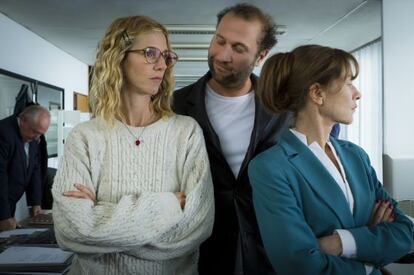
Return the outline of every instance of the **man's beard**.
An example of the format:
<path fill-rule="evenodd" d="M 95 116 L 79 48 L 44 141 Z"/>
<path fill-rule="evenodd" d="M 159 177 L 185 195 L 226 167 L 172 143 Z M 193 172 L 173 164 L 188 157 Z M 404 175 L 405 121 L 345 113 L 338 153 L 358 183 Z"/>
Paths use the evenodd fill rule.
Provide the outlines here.
<path fill-rule="evenodd" d="M 208 62 L 209 68 L 212 75 L 212 77 L 217 83 L 226 88 L 233 89 L 237 88 L 241 88 L 244 84 L 247 78 L 249 78 L 251 73 L 252 73 L 254 66 L 254 64 L 245 65 L 241 68 L 238 68 L 238 70 L 229 70 L 229 73 L 225 75 L 224 76 L 214 70 L 214 59 L 210 57 L 209 56 Z"/>

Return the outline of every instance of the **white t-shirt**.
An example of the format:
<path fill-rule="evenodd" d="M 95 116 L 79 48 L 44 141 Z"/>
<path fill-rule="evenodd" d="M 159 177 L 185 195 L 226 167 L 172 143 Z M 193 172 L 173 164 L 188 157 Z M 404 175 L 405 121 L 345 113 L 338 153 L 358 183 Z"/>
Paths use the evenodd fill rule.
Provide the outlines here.
<path fill-rule="evenodd" d="M 206 104 L 206 109 L 210 122 L 219 138 L 223 154 L 231 169 L 235 177 L 237 178 L 241 165 L 245 157 L 250 141 L 252 132 L 254 125 L 255 109 L 254 90 L 245 95 L 236 97 L 229 97 L 220 95 L 214 91 L 206 84 L 206 96 L 205 100 Z"/>

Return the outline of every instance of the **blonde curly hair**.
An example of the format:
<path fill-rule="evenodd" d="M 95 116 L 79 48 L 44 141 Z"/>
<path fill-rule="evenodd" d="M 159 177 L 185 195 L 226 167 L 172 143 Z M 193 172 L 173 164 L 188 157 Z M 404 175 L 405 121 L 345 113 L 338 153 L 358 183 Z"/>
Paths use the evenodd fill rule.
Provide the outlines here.
<path fill-rule="evenodd" d="M 122 111 L 121 89 L 124 82 L 123 72 L 121 66 L 136 37 L 142 34 L 154 32 L 162 32 L 166 38 L 168 50 L 172 50 L 166 28 L 151 18 L 144 16 L 131 16 L 117 19 L 111 23 L 98 47 L 95 64 L 92 72 L 91 83 L 91 87 L 89 95 L 89 102 L 93 117 L 101 117 L 112 124 L 115 118 L 125 119 Z M 158 93 L 152 97 L 151 104 L 154 112 L 162 117 L 171 115 L 171 99 L 174 85 L 174 81 L 172 67 L 166 68 Z"/>

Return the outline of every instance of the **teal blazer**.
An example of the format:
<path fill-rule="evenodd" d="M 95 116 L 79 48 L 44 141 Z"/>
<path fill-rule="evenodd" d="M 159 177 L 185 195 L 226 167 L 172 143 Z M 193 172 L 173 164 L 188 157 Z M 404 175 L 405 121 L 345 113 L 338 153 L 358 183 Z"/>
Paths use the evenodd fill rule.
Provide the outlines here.
<path fill-rule="evenodd" d="M 331 141 L 344 168 L 354 199 L 354 213 L 352 214 L 342 191 L 326 169 L 308 148 L 293 134 L 287 130 L 281 137 L 279 143 L 260 154 L 250 162 L 248 171 L 253 191 L 253 200 L 261 235 L 267 255 L 277 274 L 312 274 L 366 274 L 364 263 L 375 265 L 372 274 L 379 274 L 379 268 L 398 259 L 410 251 L 413 236 L 413 226 L 410 220 L 398 209 L 397 204 L 386 192 L 379 181 L 366 153 L 358 146 L 350 142 L 335 139 L 331 137 Z M 325 254 L 319 250 L 317 238 L 333 234 L 335 229 L 348 229 L 356 240 L 357 254 L 354 260 Z M 395 222 L 383 222 L 371 228 L 367 226 L 375 200 L 391 200 L 394 206 Z"/>

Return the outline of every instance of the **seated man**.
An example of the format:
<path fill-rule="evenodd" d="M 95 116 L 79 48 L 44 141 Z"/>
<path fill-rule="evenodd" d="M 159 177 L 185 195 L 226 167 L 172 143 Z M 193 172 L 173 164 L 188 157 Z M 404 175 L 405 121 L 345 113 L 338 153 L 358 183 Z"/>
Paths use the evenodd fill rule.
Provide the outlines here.
<path fill-rule="evenodd" d="M 18 116 L 13 115 L 0 121 L 0 231 L 15 229 L 17 224 L 14 216 L 16 208 L 16 204 L 26 190 L 27 203 L 31 208 L 30 215 L 34 216 L 40 213 L 41 209 L 40 205 L 41 201 L 42 187 L 41 182 L 38 138 L 46 132 L 50 124 L 50 115 L 47 109 L 37 105 L 26 107 Z"/>

